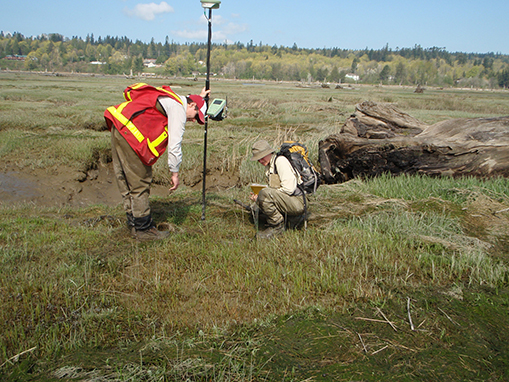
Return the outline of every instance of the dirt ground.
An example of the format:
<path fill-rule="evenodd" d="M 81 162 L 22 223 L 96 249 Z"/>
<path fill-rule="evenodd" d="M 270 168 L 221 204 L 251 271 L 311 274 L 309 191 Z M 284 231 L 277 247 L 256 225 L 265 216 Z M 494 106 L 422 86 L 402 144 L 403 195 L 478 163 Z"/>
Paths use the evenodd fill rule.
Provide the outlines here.
<path fill-rule="evenodd" d="M 61 207 L 65 206 L 80 207 L 96 204 L 103 204 L 114 207 L 122 201 L 115 180 L 112 166 L 110 162 L 106 165 L 100 164 L 96 170 L 91 170 L 85 175 L 69 168 L 47 169 L 21 169 L 11 164 L 6 165 L 0 173 L 0 204 L 32 203 L 38 206 L 49 207 Z M 151 195 L 163 196 L 168 194 L 168 188 L 160 185 L 153 185 Z"/>
<path fill-rule="evenodd" d="M 31 203 L 43 207 L 83 207 L 96 204 L 102 204 L 110 206 L 114 206 L 121 203 L 121 199 L 115 179 L 111 163 L 97 165 L 97 169 L 90 170 L 85 174 L 74 169 L 63 167 L 48 169 L 39 169 L 21 168 L 11 163 L 5 163 L 0 169 L 0 205 Z M 218 171 L 212 162 L 207 171 L 206 185 L 207 191 L 214 191 L 223 190 L 237 185 L 239 180 L 238 175 Z M 194 169 L 194 170 L 181 173 L 181 187 L 188 187 L 194 190 L 202 190 L 202 169 Z M 151 196 L 158 196 L 163 197 L 168 195 L 168 186 L 154 183 L 151 188 Z"/>
<path fill-rule="evenodd" d="M 61 167 L 57 169 L 34 169 L 20 168 L 12 164 L 6 164 L 0 173 L 0 204 L 32 203 L 39 206 L 55 206 L 60 207 L 64 206 L 81 207 L 100 203 L 112 206 L 120 203 L 121 199 L 114 178 L 111 164 L 99 166 L 97 170 L 90 170 L 85 179 L 85 175 L 69 168 Z"/>

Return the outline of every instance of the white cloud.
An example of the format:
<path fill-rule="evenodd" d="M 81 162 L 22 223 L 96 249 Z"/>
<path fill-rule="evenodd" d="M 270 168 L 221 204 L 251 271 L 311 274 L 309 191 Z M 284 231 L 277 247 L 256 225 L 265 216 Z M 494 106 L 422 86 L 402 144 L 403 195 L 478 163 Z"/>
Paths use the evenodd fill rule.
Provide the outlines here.
<path fill-rule="evenodd" d="M 235 35 L 245 32 L 249 29 L 247 24 L 239 24 L 230 22 L 220 15 L 213 15 L 212 24 L 212 37 L 213 41 L 220 42 L 229 41 L 231 42 Z M 204 26 L 201 30 L 178 30 L 172 31 L 173 35 L 190 40 L 199 41 L 206 41 L 208 37 L 208 29 Z M 206 25 L 208 20 L 204 17 L 200 17 L 199 24 Z"/>
<path fill-rule="evenodd" d="M 182 37 L 186 39 L 196 40 L 197 41 L 207 39 L 208 35 L 208 30 L 202 30 L 204 31 L 199 30 L 193 31 L 183 30 L 179 30 L 177 31 L 173 31 L 173 34 L 177 36 Z"/>
<path fill-rule="evenodd" d="M 223 29 L 223 32 L 228 35 L 236 34 L 244 32 L 248 30 L 249 29 L 247 25 L 248 24 L 238 24 L 229 22 Z"/>
<path fill-rule="evenodd" d="M 159 4 L 154 3 L 142 4 L 137 4 L 133 9 L 125 8 L 124 11 L 128 16 L 133 17 L 139 18 L 143 20 L 150 21 L 154 19 L 157 15 L 165 13 L 169 13 L 174 12 L 174 9 L 164 1 Z"/>

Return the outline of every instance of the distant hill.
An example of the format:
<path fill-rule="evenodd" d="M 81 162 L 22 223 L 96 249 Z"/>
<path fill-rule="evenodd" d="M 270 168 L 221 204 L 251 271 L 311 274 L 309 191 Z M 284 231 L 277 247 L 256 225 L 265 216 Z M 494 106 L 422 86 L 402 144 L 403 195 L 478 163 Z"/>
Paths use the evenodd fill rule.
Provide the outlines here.
<path fill-rule="evenodd" d="M 336 47 L 311 49 L 300 48 L 295 44 L 291 47 L 254 44 L 252 40 L 248 43 L 212 44 L 211 72 L 224 78 L 331 83 L 393 84 L 450 87 L 509 88 L 509 56 L 496 53 L 476 53 L 450 52 L 438 47 L 424 48 L 419 45 L 409 48 L 390 49 L 387 45 L 380 49 L 349 50 Z M 206 74 L 205 64 L 207 49 L 206 43 L 193 43 L 179 44 L 172 41 L 144 43 L 138 40 L 134 42 L 126 37 L 114 37 L 110 36 L 95 38 L 92 33 L 84 39 L 75 36 L 68 38 L 58 34 L 41 35 L 37 37 L 26 37 L 19 33 L 7 34 L 0 32 L 0 69 L 7 69 L 82 72 L 113 74 L 151 72 L 171 76 L 195 76 Z"/>

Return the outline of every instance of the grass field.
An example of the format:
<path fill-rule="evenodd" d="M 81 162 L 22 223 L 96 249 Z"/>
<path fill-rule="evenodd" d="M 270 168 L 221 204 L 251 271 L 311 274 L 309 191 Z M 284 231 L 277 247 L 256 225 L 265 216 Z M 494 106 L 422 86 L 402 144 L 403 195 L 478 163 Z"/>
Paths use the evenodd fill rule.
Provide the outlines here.
<path fill-rule="evenodd" d="M 229 118 L 209 124 L 208 141 L 210 180 L 205 221 L 201 221 L 201 189 L 194 186 L 201 173 L 203 127 L 190 124 L 185 129 L 181 187 L 173 194 L 153 197 L 151 201 L 156 222 L 170 224 L 175 230 L 168 242 L 138 243 L 130 238 L 121 205 L 101 203 L 75 207 L 65 204 L 7 203 L 0 204 L 0 379 L 7 381 L 442 381 L 505 381 L 509 374 L 509 179 L 456 179 L 400 176 L 358 179 L 340 185 L 322 185 L 310 199 L 311 216 L 306 230 L 289 231 L 274 241 L 257 243 L 250 215 L 234 205 L 233 199 L 248 200 L 248 183 L 263 181 L 263 168 L 249 160 L 251 144 L 261 136 L 276 145 L 286 138 L 299 139 L 309 147 L 312 160 L 317 161 L 318 141 L 338 131 L 360 101 L 392 102 L 401 110 L 429 124 L 451 118 L 472 118 L 508 115 L 509 92 L 428 89 L 422 94 L 413 93 L 414 88 L 365 86 L 346 89 L 325 89 L 288 83 L 212 82 L 213 98 L 228 98 Z M 86 173 L 100 166 L 110 166 L 109 133 L 104 131 L 103 110 L 122 101 L 122 89 L 139 79 L 100 76 L 86 77 L 0 72 L 0 157 L 5 168 L 50 177 L 65 168 Z M 152 85 L 170 84 L 179 94 L 200 92 L 202 83 L 183 79 L 149 79 Z M 165 186 L 169 181 L 164 157 L 155 166 L 155 182 Z"/>

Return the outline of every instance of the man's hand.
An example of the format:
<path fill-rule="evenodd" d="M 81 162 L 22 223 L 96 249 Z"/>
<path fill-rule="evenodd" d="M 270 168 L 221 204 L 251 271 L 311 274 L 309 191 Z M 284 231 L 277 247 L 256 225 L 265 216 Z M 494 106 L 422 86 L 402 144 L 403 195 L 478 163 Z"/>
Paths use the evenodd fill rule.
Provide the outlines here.
<path fill-rule="evenodd" d="M 256 202 L 258 197 L 258 195 L 253 193 L 251 193 L 250 196 L 250 200 L 254 202 Z"/>
<path fill-rule="evenodd" d="M 200 95 L 203 98 L 205 98 L 210 95 L 211 91 L 209 88 L 207 91 L 205 87 L 204 87 L 201 92 Z"/>
<path fill-rule="evenodd" d="M 176 190 L 178 187 L 180 182 L 179 181 L 179 173 L 177 172 L 172 172 L 171 180 L 171 184 L 172 186 L 169 190 L 170 192 Z"/>

